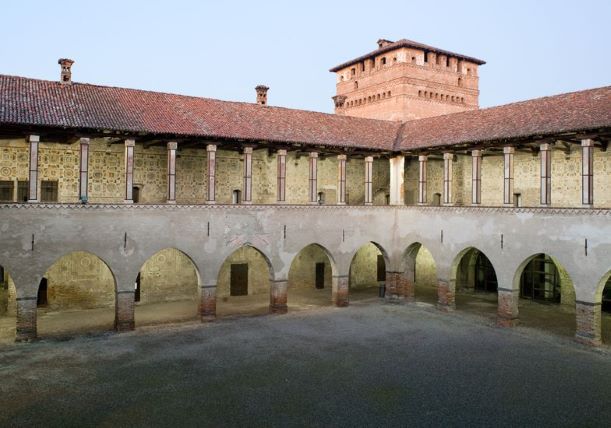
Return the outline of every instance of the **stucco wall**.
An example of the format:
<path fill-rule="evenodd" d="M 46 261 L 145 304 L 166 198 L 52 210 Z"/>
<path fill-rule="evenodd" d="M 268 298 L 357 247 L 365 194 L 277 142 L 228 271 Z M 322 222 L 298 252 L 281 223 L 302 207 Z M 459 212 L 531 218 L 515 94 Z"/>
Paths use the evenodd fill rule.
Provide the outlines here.
<path fill-rule="evenodd" d="M 373 243 L 368 243 L 360 248 L 355 254 L 350 266 L 350 273 L 349 286 L 352 288 L 359 289 L 378 286 L 377 275 L 377 257 L 382 254 L 378 248 Z"/>
<path fill-rule="evenodd" d="M 230 296 L 231 264 L 248 264 L 248 295 L 269 293 L 270 288 L 270 275 L 268 266 L 266 261 L 259 251 L 249 246 L 243 246 L 231 254 L 223 263 L 220 269 L 217 286 L 217 297 L 224 298 Z"/>
<path fill-rule="evenodd" d="M 316 245 L 308 245 L 297 254 L 291 264 L 288 275 L 288 288 L 315 288 L 316 284 L 316 263 L 325 263 L 324 280 L 324 288 L 331 288 L 332 274 L 332 267 L 328 257 L 322 248 Z"/>

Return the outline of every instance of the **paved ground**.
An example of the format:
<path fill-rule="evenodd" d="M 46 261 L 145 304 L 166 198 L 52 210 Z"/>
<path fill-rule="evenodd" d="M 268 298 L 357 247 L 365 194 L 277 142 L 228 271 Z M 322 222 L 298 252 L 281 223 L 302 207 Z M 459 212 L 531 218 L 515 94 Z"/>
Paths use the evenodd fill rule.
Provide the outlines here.
<path fill-rule="evenodd" d="M 561 337 L 524 328 L 509 330 L 494 328 L 483 318 L 464 313 L 442 314 L 423 303 L 408 306 L 382 305 L 375 299 L 364 299 L 348 308 L 328 307 L 285 315 L 230 319 L 207 325 L 196 323 L 142 328 L 132 333 L 4 346 L 0 347 L 0 426 L 337 426 L 601 426 L 611 419 L 611 349 L 590 350 Z"/>

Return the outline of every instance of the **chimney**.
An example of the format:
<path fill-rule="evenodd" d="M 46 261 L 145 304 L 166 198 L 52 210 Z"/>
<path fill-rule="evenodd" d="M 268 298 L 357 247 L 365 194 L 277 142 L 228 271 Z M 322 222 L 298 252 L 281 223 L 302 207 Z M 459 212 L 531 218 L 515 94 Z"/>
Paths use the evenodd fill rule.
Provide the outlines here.
<path fill-rule="evenodd" d="M 377 42 L 378 46 L 378 50 L 379 49 L 387 45 L 394 43 L 395 42 L 385 39 L 379 39 Z"/>
<path fill-rule="evenodd" d="M 257 104 L 262 105 L 267 105 L 267 92 L 270 88 L 264 85 L 259 85 L 255 87 L 257 95 L 256 100 Z"/>
<path fill-rule="evenodd" d="M 74 62 L 73 60 L 65 58 L 59 58 L 58 63 L 61 67 L 60 83 L 65 84 L 70 84 L 72 83 L 71 76 L 71 67 Z"/>

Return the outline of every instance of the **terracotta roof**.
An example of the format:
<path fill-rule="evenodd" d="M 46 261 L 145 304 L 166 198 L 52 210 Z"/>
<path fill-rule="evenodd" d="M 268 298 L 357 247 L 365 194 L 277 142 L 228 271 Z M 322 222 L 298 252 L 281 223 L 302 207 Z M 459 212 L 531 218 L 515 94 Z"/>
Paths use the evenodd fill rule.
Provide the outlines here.
<path fill-rule="evenodd" d="M 487 142 L 537 136 L 543 136 L 576 131 L 585 131 L 611 127 L 611 86 L 546 97 L 484 109 L 463 112 L 405 122 L 395 146 L 395 150 L 406 150 L 469 143 Z"/>
<path fill-rule="evenodd" d="M 53 127 L 121 131 L 196 137 L 240 139 L 254 141 L 266 141 L 391 150 L 401 123 L 380 120 L 366 119 L 247 103 L 224 101 L 148 91 L 74 83 L 70 84 L 12 76 L 0 75 L 0 125 L 33 125 Z"/>
<path fill-rule="evenodd" d="M 566 132 L 585 131 L 611 127 L 611 87 L 606 87 L 542 98 L 490 108 L 410 121 L 404 123 L 343 116 L 283 108 L 146 91 L 75 83 L 71 84 L 17 77 L 0 75 L 0 126 L 13 125 L 19 127 L 32 126 L 89 131 L 105 130 L 179 137 L 296 143 L 327 146 L 403 151 L 464 144 L 470 144 L 558 134 Z"/>
<path fill-rule="evenodd" d="M 485 64 L 485 61 L 479 59 L 448 51 L 407 39 L 402 39 L 395 42 L 393 42 L 366 54 L 359 57 L 343 63 L 334 67 L 329 70 L 331 72 L 336 72 L 346 67 L 384 53 L 400 48 L 414 48 L 429 52 L 433 52 L 444 55 L 455 57 L 481 65 Z"/>

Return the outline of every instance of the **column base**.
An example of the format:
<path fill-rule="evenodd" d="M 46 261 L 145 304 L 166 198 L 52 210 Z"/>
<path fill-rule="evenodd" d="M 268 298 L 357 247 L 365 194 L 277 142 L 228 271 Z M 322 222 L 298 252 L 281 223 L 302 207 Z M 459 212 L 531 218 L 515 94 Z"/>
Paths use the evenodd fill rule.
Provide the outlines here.
<path fill-rule="evenodd" d="M 269 312 L 272 314 L 284 314 L 288 312 L 287 299 L 287 294 L 288 282 L 283 280 L 281 281 L 275 281 L 271 283 L 270 298 Z"/>
<path fill-rule="evenodd" d="M 240 205 L 252 205 L 252 201 L 242 201 L 241 200 Z"/>
<path fill-rule="evenodd" d="M 455 310 L 455 295 L 453 290 L 450 290 L 450 286 L 448 282 L 439 280 L 438 283 L 438 301 L 436 306 L 439 311 L 446 312 L 451 312 Z"/>
<path fill-rule="evenodd" d="M 310 201 L 306 204 L 311 205 L 321 205 L 317 202 L 319 201 L 313 201 L 315 202 Z"/>
<path fill-rule="evenodd" d="M 345 202 L 337 202 L 336 205 L 343 206 L 347 205 L 346 204 Z"/>
<path fill-rule="evenodd" d="M 601 305 L 597 303 L 584 302 L 576 301 L 576 333 L 574 339 L 578 342 L 590 346 L 599 346 L 602 344 L 601 331 Z"/>
<path fill-rule="evenodd" d="M 371 206 L 374 204 L 371 202 L 365 202 L 364 205 L 367 206 Z"/>
<path fill-rule="evenodd" d="M 332 300 L 334 305 L 337 307 L 345 307 L 349 306 L 349 285 L 347 276 L 340 276 L 333 279 Z"/>
<path fill-rule="evenodd" d="M 27 203 L 37 203 L 41 202 L 37 199 L 33 200 L 27 200 Z"/>
<path fill-rule="evenodd" d="M 209 200 L 205 201 L 205 204 L 208 205 L 215 205 L 216 203 L 216 201 L 215 200 L 209 201 L 211 200 Z"/>
<path fill-rule="evenodd" d="M 122 202 L 125 204 L 132 204 L 134 203 L 133 200 L 126 199 Z"/>
<path fill-rule="evenodd" d="M 168 200 L 167 199 L 166 204 L 175 205 L 176 203 L 176 201 L 174 200 Z"/>
<path fill-rule="evenodd" d="M 134 292 L 130 291 L 116 292 L 115 317 L 114 329 L 118 332 L 123 332 L 135 330 L 134 308 L 135 304 L 134 297 Z"/>
<path fill-rule="evenodd" d="M 16 329 L 15 342 L 29 342 L 37 339 L 37 297 L 31 297 L 19 298 L 19 296 L 16 300 L 17 311 L 16 309 Z"/>
<path fill-rule="evenodd" d="M 203 286 L 201 289 L 201 298 L 199 310 L 200 318 L 202 322 L 212 322 L 216 321 L 216 286 Z"/>
<path fill-rule="evenodd" d="M 497 315 L 496 325 L 499 327 L 506 328 L 511 328 L 515 327 L 520 324 L 519 323 L 519 319 L 517 318 L 507 318 Z"/>

